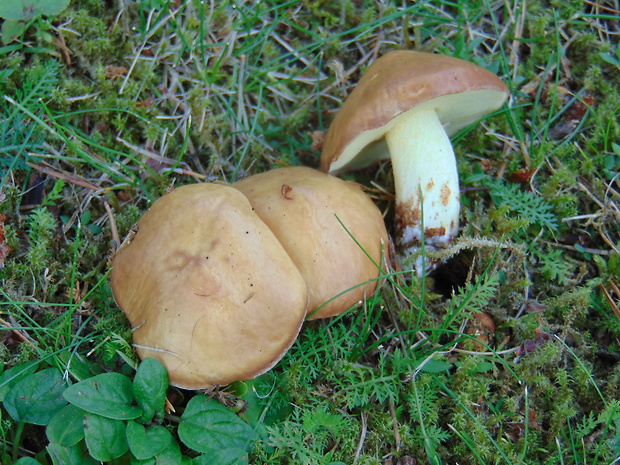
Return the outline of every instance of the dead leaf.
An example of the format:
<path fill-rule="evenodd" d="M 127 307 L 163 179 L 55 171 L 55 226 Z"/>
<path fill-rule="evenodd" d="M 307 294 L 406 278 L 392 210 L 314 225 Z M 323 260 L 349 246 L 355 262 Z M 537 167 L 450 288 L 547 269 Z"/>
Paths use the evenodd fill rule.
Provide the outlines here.
<path fill-rule="evenodd" d="M 6 244 L 6 238 L 4 224 L 7 218 L 6 215 L 0 213 L 0 268 L 4 267 L 5 260 L 7 256 L 11 251 L 11 247 Z"/>

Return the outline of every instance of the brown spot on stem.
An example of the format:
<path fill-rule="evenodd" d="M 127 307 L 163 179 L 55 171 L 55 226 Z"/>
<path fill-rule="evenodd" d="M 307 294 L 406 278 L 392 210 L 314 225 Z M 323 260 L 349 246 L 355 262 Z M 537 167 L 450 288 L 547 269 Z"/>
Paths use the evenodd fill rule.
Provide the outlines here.
<path fill-rule="evenodd" d="M 441 226 L 443 227 L 433 228 L 429 228 L 425 229 L 425 239 L 430 239 L 434 237 L 446 235 L 446 231 L 445 227 Z"/>
<path fill-rule="evenodd" d="M 442 204 L 446 207 L 450 203 L 451 195 L 452 192 L 450 188 L 447 183 L 442 187 L 441 192 L 441 196 L 440 196 Z"/>
<path fill-rule="evenodd" d="M 409 226 L 420 227 L 421 223 L 421 211 L 419 207 L 413 207 L 413 201 L 409 201 L 407 202 L 396 204 L 395 215 L 395 220 L 396 236 L 399 237 L 404 229 Z M 446 234 L 446 228 L 443 226 L 440 227 L 432 228 L 426 228 L 424 233 L 426 238 L 428 239 L 439 236 L 442 236 Z"/>
<path fill-rule="evenodd" d="M 405 202 L 397 203 L 395 209 L 395 225 L 397 237 L 400 236 L 402 231 L 408 226 L 420 225 L 421 217 L 421 212 L 418 206 L 414 207 L 412 200 Z"/>

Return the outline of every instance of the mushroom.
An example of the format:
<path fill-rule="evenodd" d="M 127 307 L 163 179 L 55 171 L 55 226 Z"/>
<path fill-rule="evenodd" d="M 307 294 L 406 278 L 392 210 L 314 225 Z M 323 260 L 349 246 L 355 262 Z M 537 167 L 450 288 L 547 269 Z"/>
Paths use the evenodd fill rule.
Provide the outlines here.
<path fill-rule="evenodd" d="M 400 256 L 405 260 L 415 254 L 421 245 L 422 237 L 427 248 L 434 249 L 446 247 L 457 233 L 460 207 L 458 177 L 455 157 L 449 137 L 502 105 L 508 96 L 508 89 L 499 78 L 487 70 L 468 62 L 448 56 L 410 51 L 392 51 L 372 63 L 345 102 L 328 129 L 322 151 L 321 170 L 334 174 L 364 167 L 379 159 L 391 158 L 396 195 L 395 216 L 395 237 Z"/>
<path fill-rule="evenodd" d="M 299 269 L 308 286 L 309 300 L 309 319 L 323 318 L 340 314 L 360 301 L 375 290 L 388 243 L 387 233 L 381 212 L 359 186 L 307 167 L 291 167 L 277 169 L 255 175 L 231 184 L 249 199 L 255 211 L 274 233 Z"/>
<path fill-rule="evenodd" d="M 168 371 L 171 384 L 185 389 L 199 389 L 253 378 L 273 367 L 295 340 L 305 317 L 307 302 L 307 286 L 298 269 L 273 233 L 256 214 L 245 196 L 230 186 L 204 183 L 180 187 L 158 199 L 137 223 L 137 232 L 125 242 L 112 261 L 111 281 L 115 299 L 130 321 L 134 346 L 140 358 L 152 357 L 161 361 Z"/>

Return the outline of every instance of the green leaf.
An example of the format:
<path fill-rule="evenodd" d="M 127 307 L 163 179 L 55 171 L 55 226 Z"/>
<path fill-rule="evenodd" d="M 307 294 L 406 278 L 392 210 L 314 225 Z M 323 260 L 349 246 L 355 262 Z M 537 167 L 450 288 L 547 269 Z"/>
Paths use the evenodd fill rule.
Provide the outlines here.
<path fill-rule="evenodd" d="M 221 453 L 216 457 L 212 454 L 207 454 L 196 457 L 192 460 L 192 465 L 246 465 L 249 463 L 247 455 L 242 456 L 230 455 L 226 455 L 226 451 L 220 451 Z"/>
<path fill-rule="evenodd" d="M 14 462 L 14 465 L 42 465 L 38 461 L 30 457 L 23 457 Z"/>
<path fill-rule="evenodd" d="M 180 447 L 178 443 L 174 441 L 165 449 L 154 457 L 144 460 L 132 460 L 131 465 L 193 465 L 192 459 L 181 454 Z"/>
<path fill-rule="evenodd" d="M 80 224 L 83 226 L 87 226 L 91 221 L 91 212 L 88 210 L 82 214 L 80 218 Z"/>
<path fill-rule="evenodd" d="M 226 463 L 247 463 L 247 452 L 250 448 L 252 443 L 257 437 L 253 429 L 223 405 L 213 399 L 209 400 L 202 396 L 196 396 L 189 401 L 185 411 L 182 416 L 178 429 L 179 438 L 188 446 L 196 451 L 210 455 L 213 464 Z"/>
<path fill-rule="evenodd" d="M 85 443 L 80 442 L 75 445 L 70 447 L 64 447 L 56 443 L 50 443 L 47 447 L 47 451 L 51 458 L 53 465 L 94 465 L 98 463 L 87 453 Z"/>
<path fill-rule="evenodd" d="M 20 37 L 24 32 L 28 24 L 21 21 L 11 20 L 5 20 L 2 25 L 2 29 L 0 39 L 4 44 L 8 44 L 13 41 Z"/>
<path fill-rule="evenodd" d="M 57 443 L 63 447 L 69 447 L 74 445 L 84 438 L 84 429 L 83 425 L 85 412 L 71 403 L 55 414 L 49 423 L 46 430 L 47 437 L 51 443 Z"/>
<path fill-rule="evenodd" d="M 91 456 L 97 460 L 102 461 L 109 461 L 121 456 L 128 450 L 128 445 L 126 437 L 126 425 L 124 421 L 116 420 L 93 414 L 87 414 L 84 419 L 85 441 Z"/>
<path fill-rule="evenodd" d="M 492 371 L 495 366 L 493 363 L 486 361 L 480 361 L 482 362 L 477 363 L 472 371 L 472 372 L 477 373 L 483 373 L 485 372 Z"/>
<path fill-rule="evenodd" d="M 599 52 L 599 56 L 606 62 L 613 65 L 618 66 L 620 67 L 620 58 L 617 57 L 605 52 Z"/>
<path fill-rule="evenodd" d="M 0 402 L 4 401 L 5 397 L 14 385 L 22 379 L 35 372 L 38 366 L 39 362 L 30 362 L 18 365 L 6 371 L 0 375 Z"/>
<path fill-rule="evenodd" d="M 452 368 L 452 364 L 439 360 L 430 359 L 421 369 L 420 372 L 431 373 L 439 373 L 447 371 Z"/>
<path fill-rule="evenodd" d="M 8 54 L 14 52 L 23 48 L 25 46 L 21 43 L 16 43 L 18 44 L 13 44 L 1 47 L 0 48 L 0 56 Z"/>
<path fill-rule="evenodd" d="M 28 0 L 35 4 L 42 15 L 56 15 L 62 12 L 69 4 L 70 0 Z"/>
<path fill-rule="evenodd" d="M 42 15 L 56 15 L 63 11 L 69 4 L 69 0 L 14 0 L 12 1 L 4 1 L 0 2 L 0 17 L 9 20 L 17 20 L 22 21 L 32 19 Z"/>
<path fill-rule="evenodd" d="M 66 368 L 72 377 L 79 381 L 84 380 L 98 374 L 102 373 L 100 365 L 91 362 L 84 357 L 84 356 L 66 349 L 57 354 L 58 358 L 65 364 Z"/>
<path fill-rule="evenodd" d="M 166 393 L 169 384 L 167 370 L 158 360 L 151 358 L 145 358 L 138 367 L 133 384 L 133 393 L 138 404 L 144 412 L 138 421 L 142 423 L 146 423 L 152 420 L 155 415 L 159 418 L 163 418 L 165 405 Z"/>
<path fill-rule="evenodd" d="M 147 428 L 133 421 L 128 421 L 126 433 L 129 447 L 136 459 L 145 460 L 156 456 L 171 446 L 174 440 L 170 432 L 165 427 L 158 425 L 154 425 Z"/>
<path fill-rule="evenodd" d="M 6 20 L 13 21 L 17 21 L 25 19 L 24 13 L 24 6 L 22 1 L 6 1 L 0 3 L 0 17 Z"/>
<path fill-rule="evenodd" d="M 552 231 L 557 231 L 558 227 L 558 220 L 554 213 L 551 205 L 542 197 L 531 192 L 522 190 L 517 185 L 511 184 L 506 184 L 500 181 L 487 181 L 490 196 L 496 205 L 500 206 L 504 209 L 507 216 L 517 217 L 524 222 L 524 228 L 535 224 Z"/>
<path fill-rule="evenodd" d="M 73 385 L 66 389 L 64 396 L 70 403 L 88 412 L 103 416 L 107 418 L 121 420 L 135 419 L 142 414 L 142 409 L 132 404 L 134 399 L 131 380 L 125 376 L 118 373 L 105 373 L 85 380 Z"/>
<path fill-rule="evenodd" d="M 61 396 L 66 384 L 60 371 L 54 367 L 30 375 L 16 383 L 10 390 L 5 399 L 4 405 L 7 411 L 15 421 L 20 421 L 40 425 L 47 425 L 53 416 L 67 404 L 66 400 Z"/>

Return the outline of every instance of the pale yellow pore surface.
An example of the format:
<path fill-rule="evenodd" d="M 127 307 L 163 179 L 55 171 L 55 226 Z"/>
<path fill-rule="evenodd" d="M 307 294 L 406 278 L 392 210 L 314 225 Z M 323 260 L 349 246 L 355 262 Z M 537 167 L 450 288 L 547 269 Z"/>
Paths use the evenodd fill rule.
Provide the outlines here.
<path fill-rule="evenodd" d="M 462 129 L 478 120 L 491 111 L 501 107 L 506 98 L 507 93 L 493 89 L 488 90 L 475 90 L 465 93 L 442 96 L 420 104 L 389 119 L 383 125 L 362 131 L 362 125 L 356 125 L 357 116 L 351 116 L 347 119 L 345 114 L 338 120 L 338 124 L 342 126 L 347 125 L 346 133 L 356 131 L 355 137 L 345 146 L 341 146 L 341 152 L 334 151 L 336 144 L 331 145 L 337 134 L 337 128 L 329 132 L 329 145 L 324 145 L 321 164 L 323 170 L 332 174 L 337 174 L 366 167 L 378 160 L 383 159 L 394 158 L 394 154 L 388 149 L 384 137 L 394 127 L 411 117 L 412 113 L 422 112 L 431 109 L 435 112 L 440 121 L 447 136 L 453 135 Z M 433 154 L 427 154 L 432 163 Z M 361 116 L 361 109 L 354 113 Z M 399 156 L 408 156 L 407 153 Z"/>
<path fill-rule="evenodd" d="M 379 276 L 382 256 L 387 248 L 388 238 L 382 215 L 369 197 L 364 194 L 360 187 L 313 169 L 302 167 L 278 169 L 252 176 L 232 185 L 247 196 L 257 213 L 276 235 L 297 266 L 308 285 L 309 299 L 309 319 L 327 317 L 339 314 L 374 292 L 378 281 L 371 281 Z M 344 292 L 344 294 L 331 301 L 329 300 Z"/>
<path fill-rule="evenodd" d="M 135 237 L 118 252 L 114 258 L 111 278 L 115 299 L 127 316 L 133 328 L 133 343 L 140 357 L 152 357 L 161 361 L 168 370 L 171 384 L 188 389 L 198 389 L 252 378 L 270 369 L 294 342 L 306 314 L 307 296 L 306 284 L 294 264 L 272 232 L 253 211 L 247 199 L 232 187 L 214 184 L 197 184 L 178 188 L 157 200 L 149 211 L 140 219 Z"/>

